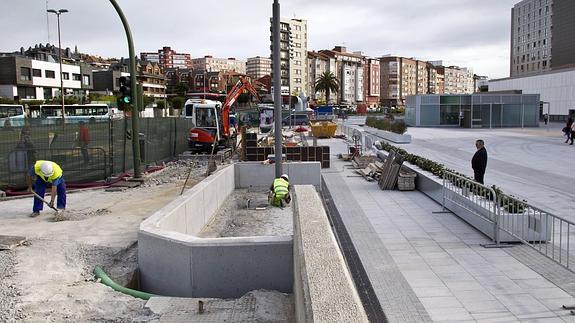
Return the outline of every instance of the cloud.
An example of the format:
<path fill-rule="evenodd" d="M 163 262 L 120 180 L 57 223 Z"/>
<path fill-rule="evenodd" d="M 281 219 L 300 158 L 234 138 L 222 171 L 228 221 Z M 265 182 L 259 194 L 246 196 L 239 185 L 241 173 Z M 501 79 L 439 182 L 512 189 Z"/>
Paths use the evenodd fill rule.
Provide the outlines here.
<path fill-rule="evenodd" d="M 425 59 L 442 59 L 448 63 L 465 65 L 480 73 L 495 77 L 508 76 L 510 8 L 519 0 L 360 0 L 354 2 L 339 0 L 326 1 L 316 0 L 282 0 L 281 5 L 282 17 L 308 19 L 308 50 L 328 49 L 344 44 L 352 51 L 361 51 L 370 56 L 378 57 L 388 53 Z M 161 1 L 118 0 L 131 26 L 137 51 L 155 51 L 163 46 L 170 46 L 177 51 L 190 53 L 194 57 L 210 56 L 242 58 L 270 55 L 269 20 L 272 14 L 272 0 L 234 1 L 230 0 L 206 1 L 165 0 Z M 48 0 L 50 8 L 68 8 L 70 12 L 61 16 L 63 46 L 73 48 L 76 44 L 80 51 L 108 57 L 127 57 L 127 47 L 121 23 L 108 1 Z M 0 0 L 0 28 L 9 36 L 0 38 L 0 51 L 6 52 L 48 41 L 46 14 L 46 0 Z M 56 18 L 52 14 L 49 18 L 51 43 L 57 43 Z"/>

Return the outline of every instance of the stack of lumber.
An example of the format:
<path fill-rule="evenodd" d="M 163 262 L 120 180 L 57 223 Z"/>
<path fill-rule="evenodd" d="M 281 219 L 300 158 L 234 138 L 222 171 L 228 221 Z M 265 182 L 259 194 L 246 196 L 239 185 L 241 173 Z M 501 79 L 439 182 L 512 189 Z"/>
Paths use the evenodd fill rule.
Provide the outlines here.
<path fill-rule="evenodd" d="M 356 172 L 364 177 L 367 181 L 371 181 L 379 179 L 381 175 L 383 168 L 383 163 L 378 161 L 374 161 L 373 163 L 369 163 L 365 168 L 356 170 Z"/>
<path fill-rule="evenodd" d="M 357 169 L 362 169 L 368 166 L 368 164 L 372 163 L 376 160 L 377 156 L 357 156 L 357 155 L 352 158 L 352 165 Z"/>
<path fill-rule="evenodd" d="M 393 190 L 396 186 L 398 175 L 404 160 L 403 156 L 399 154 L 395 153 L 395 151 L 390 151 L 388 155 L 383 164 L 382 173 L 378 181 L 379 187 L 383 190 Z"/>

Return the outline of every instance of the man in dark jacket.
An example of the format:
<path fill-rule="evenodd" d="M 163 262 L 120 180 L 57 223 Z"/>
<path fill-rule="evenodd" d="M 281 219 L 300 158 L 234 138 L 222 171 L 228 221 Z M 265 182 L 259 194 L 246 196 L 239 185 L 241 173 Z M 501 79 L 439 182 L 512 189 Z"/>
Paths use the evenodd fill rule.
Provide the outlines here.
<path fill-rule="evenodd" d="M 474 171 L 474 177 L 475 181 L 480 182 L 478 183 L 484 184 L 484 176 L 487 164 L 488 155 L 486 150 L 484 146 L 484 141 L 480 139 L 475 142 L 477 150 L 474 155 L 472 159 L 472 167 Z"/>

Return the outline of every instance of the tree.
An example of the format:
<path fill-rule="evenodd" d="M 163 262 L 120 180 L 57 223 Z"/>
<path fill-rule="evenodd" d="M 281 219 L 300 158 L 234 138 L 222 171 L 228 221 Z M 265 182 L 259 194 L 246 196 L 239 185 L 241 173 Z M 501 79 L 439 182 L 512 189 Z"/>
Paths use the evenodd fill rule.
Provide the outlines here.
<path fill-rule="evenodd" d="M 172 108 L 175 109 L 181 109 L 183 106 L 186 100 L 184 97 L 182 97 L 176 96 L 178 97 L 173 97 L 169 99 L 169 102 Z"/>
<path fill-rule="evenodd" d="M 326 92 L 326 102 L 329 103 L 330 93 L 331 92 L 339 93 L 339 82 L 335 76 L 331 72 L 327 71 L 322 73 L 315 83 L 314 86 L 316 92 Z"/>

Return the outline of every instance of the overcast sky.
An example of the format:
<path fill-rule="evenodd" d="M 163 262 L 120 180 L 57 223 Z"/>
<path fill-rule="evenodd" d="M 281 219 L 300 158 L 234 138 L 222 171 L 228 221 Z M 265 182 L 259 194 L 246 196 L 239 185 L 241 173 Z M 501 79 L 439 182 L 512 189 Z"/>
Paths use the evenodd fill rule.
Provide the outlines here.
<path fill-rule="evenodd" d="M 507 77 L 509 73 L 510 10 L 518 0 L 331 0 L 280 0 L 281 16 L 285 18 L 299 18 L 308 20 L 308 50 L 332 49 L 336 45 L 344 45 L 351 51 L 361 51 L 366 55 L 378 57 L 388 54 L 412 57 L 424 60 L 443 60 L 445 64 L 471 67 L 475 73 L 493 78 Z M 144 51 L 156 51 L 163 46 L 171 46 L 175 51 L 189 53 L 194 57 L 205 56 L 245 58 L 255 56 L 270 56 L 269 26 L 273 0 L 222 0 L 200 1 L 172 0 L 153 1 L 149 0 L 117 0 L 124 11 L 131 26 L 137 53 Z M 49 16 L 49 34 L 47 26 L 46 6 L 57 9 L 66 8 L 71 12 L 61 15 L 62 45 L 73 49 L 77 44 L 79 51 L 106 57 L 127 57 L 127 48 L 121 23 L 108 0 L 0 0 L 0 52 L 13 51 L 39 43 L 57 43 L 56 16 Z"/>

